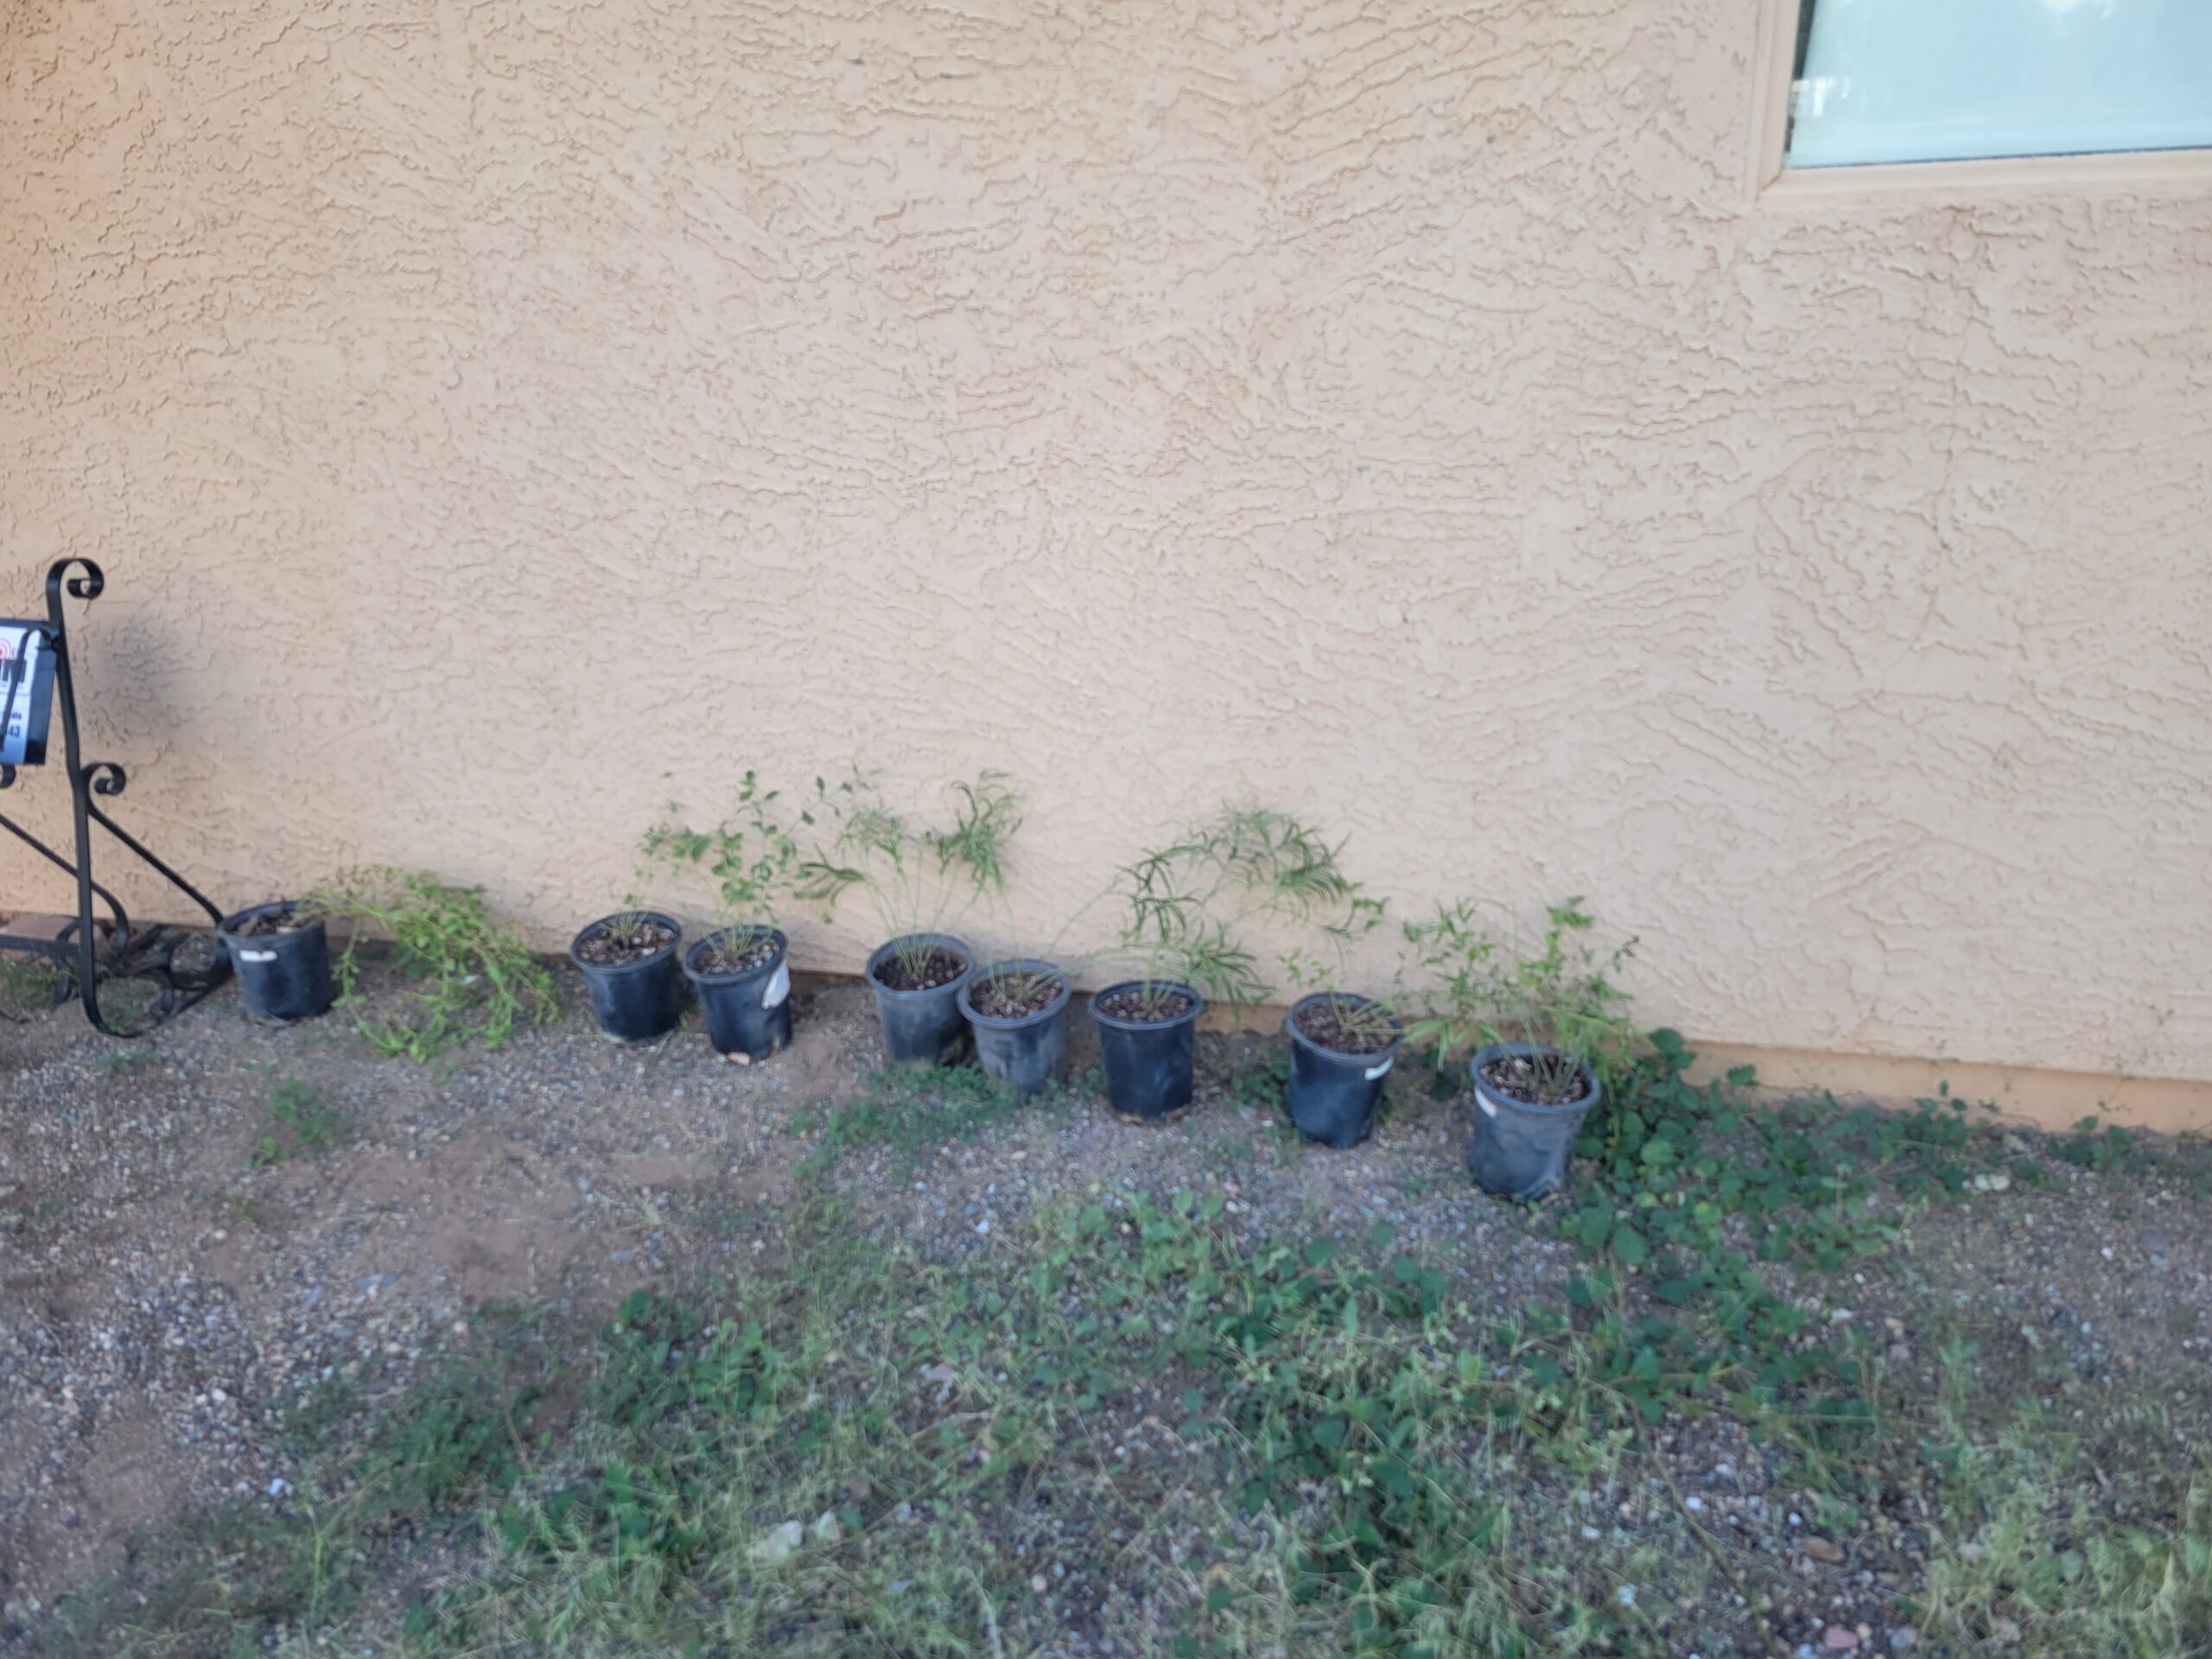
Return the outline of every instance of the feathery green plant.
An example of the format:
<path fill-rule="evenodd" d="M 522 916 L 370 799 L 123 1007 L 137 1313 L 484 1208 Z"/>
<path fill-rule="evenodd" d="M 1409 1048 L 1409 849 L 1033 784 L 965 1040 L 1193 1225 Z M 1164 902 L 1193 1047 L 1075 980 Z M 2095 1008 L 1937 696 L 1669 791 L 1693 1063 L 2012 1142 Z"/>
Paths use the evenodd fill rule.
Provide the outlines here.
<path fill-rule="evenodd" d="M 1006 896 L 1010 843 L 1022 821 L 1018 798 L 1002 772 L 989 769 L 951 786 L 957 799 L 952 823 L 944 828 L 913 824 L 883 799 L 879 772 L 855 768 L 834 788 L 817 777 L 814 807 L 801 816 L 805 824 L 834 830 L 793 868 L 796 896 L 831 914 L 845 895 L 856 888 L 867 894 L 887 938 L 899 942 L 899 960 L 913 974 L 922 971 L 936 947 L 917 936 L 942 931 L 980 899 Z"/>
<path fill-rule="evenodd" d="M 1272 989 L 1244 933 L 1257 921 L 1289 921 L 1317 928 L 1322 938 L 1344 948 L 1379 925 L 1383 907 L 1344 874 L 1339 861 L 1340 848 L 1295 817 L 1259 807 L 1230 806 L 1160 848 L 1147 851 L 1121 872 L 1116 887 L 1126 905 L 1121 948 L 1142 963 L 1146 995 L 1165 997 L 1167 982 L 1180 981 L 1238 1013 L 1264 1000 Z M 1284 964 L 1295 978 L 1308 956 L 1294 950 Z"/>

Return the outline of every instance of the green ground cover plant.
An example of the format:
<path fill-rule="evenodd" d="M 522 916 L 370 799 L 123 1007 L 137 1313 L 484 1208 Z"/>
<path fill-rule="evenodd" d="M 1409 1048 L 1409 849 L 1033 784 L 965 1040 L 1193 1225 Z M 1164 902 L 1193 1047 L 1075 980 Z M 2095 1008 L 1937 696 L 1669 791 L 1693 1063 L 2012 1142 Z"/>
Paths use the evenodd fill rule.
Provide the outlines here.
<path fill-rule="evenodd" d="M 296 1157 L 311 1157 L 345 1144 L 351 1135 L 351 1122 L 345 1114 L 327 1103 L 311 1086 L 295 1077 L 283 1077 L 273 1084 L 264 1108 L 270 1128 L 259 1137 L 249 1160 L 255 1166 L 272 1166 Z"/>
<path fill-rule="evenodd" d="M 1018 1108 L 988 1086 L 889 1071 L 859 1101 L 799 1124 L 814 1143 L 773 1263 L 670 1295 L 632 1295 L 569 1378 L 531 1325 L 486 1325 L 470 1352 L 393 1406 L 318 1396 L 295 1420 L 302 1444 L 323 1447 L 281 1511 L 241 1504 L 166 1545 L 165 1572 L 133 1593 L 92 1598 L 54 1650 L 131 1655 L 367 1649 L 416 1656 L 1016 1655 L 1053 1645 L 1074 1622 L 1095 1648 L 1196 1659 L 1301 1654 L 1446 1656 L 1675 1653 L 1719 1637 L 1769 1651 L 1755 1622 L 1788 1568 L 1732 1536 L 1683 1485 L 1682 1445 L 1700 1438 L 1766 1463 L 1811 1522 L 1844 1538 L 1910 1535 L 1926 1562 L 1892 1609 L 1929 1653 L 2165 1656 L 2201 1651 L 2212 1624 L 2212 1462 L 2177 1446 L 2180 1399 L 2069 1393 L 2064 1410 L 1977 1389 L 1971 1339 L 1940 1338 L 1931 1395 L 1866 1332 L 1810 1318 L 1797 1290 L 1880 1264 L 1921 1210 L 2067 1154 L 2068 1144 L 2009 1138 L 1944 1099 L 1900 1116 L 1758 1098 L 1746 1075 L 1696 1084 L 1681 1039 L 1659 1031 L 1585 1141 L 1595 1171 L 1578 1201 L 1528 1213 L 1527 1225 L 1560 1230 L 1579 1259 L 1563 1299 L 1497 1310 L 1478 1262 L 1376 1224 L 1270 1234 L 1250 1227 L 1217 1192 L 1107 1190 L 1056 1202 L 970 1250 L 938 1251 L 860 1211 L 852 1177 L 878 1157 L 1007 1131 Z"/>

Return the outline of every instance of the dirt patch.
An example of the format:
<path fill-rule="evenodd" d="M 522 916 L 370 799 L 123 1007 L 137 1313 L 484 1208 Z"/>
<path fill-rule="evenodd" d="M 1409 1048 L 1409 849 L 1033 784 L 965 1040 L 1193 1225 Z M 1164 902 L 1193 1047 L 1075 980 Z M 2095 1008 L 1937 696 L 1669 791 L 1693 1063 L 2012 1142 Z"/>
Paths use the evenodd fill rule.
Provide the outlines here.
<path fill-rule="evenodd" d="M 793 1222 L 828 1185 L 840 1226 L 902 1244 L 958 1275 L 1007 1270 L 1008 1239 L 1087 1207 L 1177 1200 L 1251 1242 L 1376 1239 L 1441 1267 L 1484 1329 L 1568 1300 L 1591 1259 L 1560 1229 L 1597 1191 L 1586 1166 L 1561 1204 L 1532 1210 L 1482 1198 L 1463 1172 L 1471 1106 L 1461 1072 L 1440 1077 L 1411 1054 L 1392 1069 L 1374 1135 L 1344 1153 L 1306 1146 L 1283 1120 L 1281 1038 L 1200 1036 L 1195 1098 L 1173 1125 L 1116 1122 L 1084 1077 L 1098 1058 L 1092 1022 L 1071 1022 L 1076 1085 L 1041 1102 L 1012 1103 L 963 1070 L 871 1079 L 881 1056 L 868 988 L 849 982 L 800 993 L 793 1046 L 758 1067 L 725 1068 L 694 1028 L 655 1048 L 611 1050 L 597 1039 L 569 973 L 568 1014 L 495 1054 L 463 1053 L 443 1072 L 372 1057 L 340 1015 L 272 1032 L 245 1023 L 228 990 L 143 1046 L 98 1039 L 68 1010 L 1 1033 L 0 1193 L 0 1633 L 122 1560 L 141 1527 L 229 1499 L 278 1511 L 301 1469 L 281 1426 L 326 1385 L 390 1400 L 454 1351 L 482 1344 L 481 1306 L 517 1301 L 536 1308 L 577 1376 L 612 1309 L 630 1289 L 711 1282 L 732 1262 L 803 1265 Z M 2212 1359 L 2212 1196 L 2070 1166 L 2024 1137 L 2020 1160 L 2043 1170 L 1924 1205 L 1885 1191 L 1869 1213 L 1897 1231 L 1897 1248 L 1833 1268 L 1776 1264 L 1772 1283 L 1805 1318 L 1807 1343 L 1872 1339 L 1871 1357 L 1920 1399 L 1936 1389 L 1952 1344 L 1972 1341 L 1976 1396 L 2156 1401 L 2159 1433 L 2202 1440 L 2201 1397 Z M 1769 1646 L 1726 1646 L 1703 1609 L 1682 1608 L 1685 1651 L 1793 1651 L 1838 1623 L 1880 1651 L 1920 1580 L 1926 1522 L 1903 1495 L 1878 1494 L 1850 1521 L 1824 1513 L 1737 1427 L 1716 1416 L 1670 1424 L 1654 1445 L 1734 1570 L 1770 1598 Z M 321 1152 L 255 1164 L 278 1084 L 308 1088 L 346 1133 Z M 1687 1548 L 1679 1510 L 1592 1483 L 1591 1522 L 1622 1549 Z M 1181 1389 L 1169 1379 L 1099 1428 L 1135 1469 L 1172 1455 Z M 1053 1591 L 1090 1651 L 1142 1650 L 1114 1621 L 1154 1617 L 1072 1575 Z"/>
<path fill-rule="evenodd" d="M 490 1055 L 467 1051 L 441 1072 L 372 1054 L 343 1014 L 275 1030 L 247 1023 L 229 988 L 137 1045 L 97 1037 L 69 1007 L 0 1031 L 0 1599 L 23 1609 L 111 1566 L 143 1520 L 184 1506 L 264 1496 L 296 1471 L 279 1429 L 303 1397 L 340 1382 L 370 1397 L 399 1389 L 448 1348 L 470 1344 L 479 1307 L 518 1301 L 544 1306 L 558 1328 L 584 1341 L 623 1294 L 777 1243 L 770 1219 L 805 1147 L 790 1131 L 800 1106 L 847 1097 L 873 1044 L 873 1013 L 860 987 L 798 1000 L 799 1040 L 771 1067 L 725 1068 L 695 1029 L 657 1050 L 612 1050 L 598 1040 L 571 969 L 566 1016 Z M 340 1145 L 260 1164 L 278 1084 L 304 1084 L 346 1128 Z M 372 969 L 369 1015 L 395 1005 L 397 988 Z"/>

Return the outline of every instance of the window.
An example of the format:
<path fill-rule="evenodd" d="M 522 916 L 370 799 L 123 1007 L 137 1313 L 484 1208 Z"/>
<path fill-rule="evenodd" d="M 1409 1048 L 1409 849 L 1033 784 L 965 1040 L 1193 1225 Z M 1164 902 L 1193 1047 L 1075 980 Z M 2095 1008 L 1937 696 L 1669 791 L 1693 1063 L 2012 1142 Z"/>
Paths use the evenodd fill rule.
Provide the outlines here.
<path fill-rule="evenodd" d="M 2212 0 L 1797 0 L 1783 162 L 1789 170 L 1839 168 L 1888 163 L 2212 149 Z"/>

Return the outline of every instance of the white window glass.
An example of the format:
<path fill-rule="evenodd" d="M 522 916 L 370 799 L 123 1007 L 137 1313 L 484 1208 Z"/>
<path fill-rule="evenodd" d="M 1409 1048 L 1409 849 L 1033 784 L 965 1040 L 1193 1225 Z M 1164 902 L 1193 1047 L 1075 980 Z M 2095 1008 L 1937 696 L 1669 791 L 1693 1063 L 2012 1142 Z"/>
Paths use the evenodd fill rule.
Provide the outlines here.
<path fill-rule="evenodd" d="M 2212 0 L 1804 0 L 1787 163 L 1802 167 L 2212 147 Z"/>

